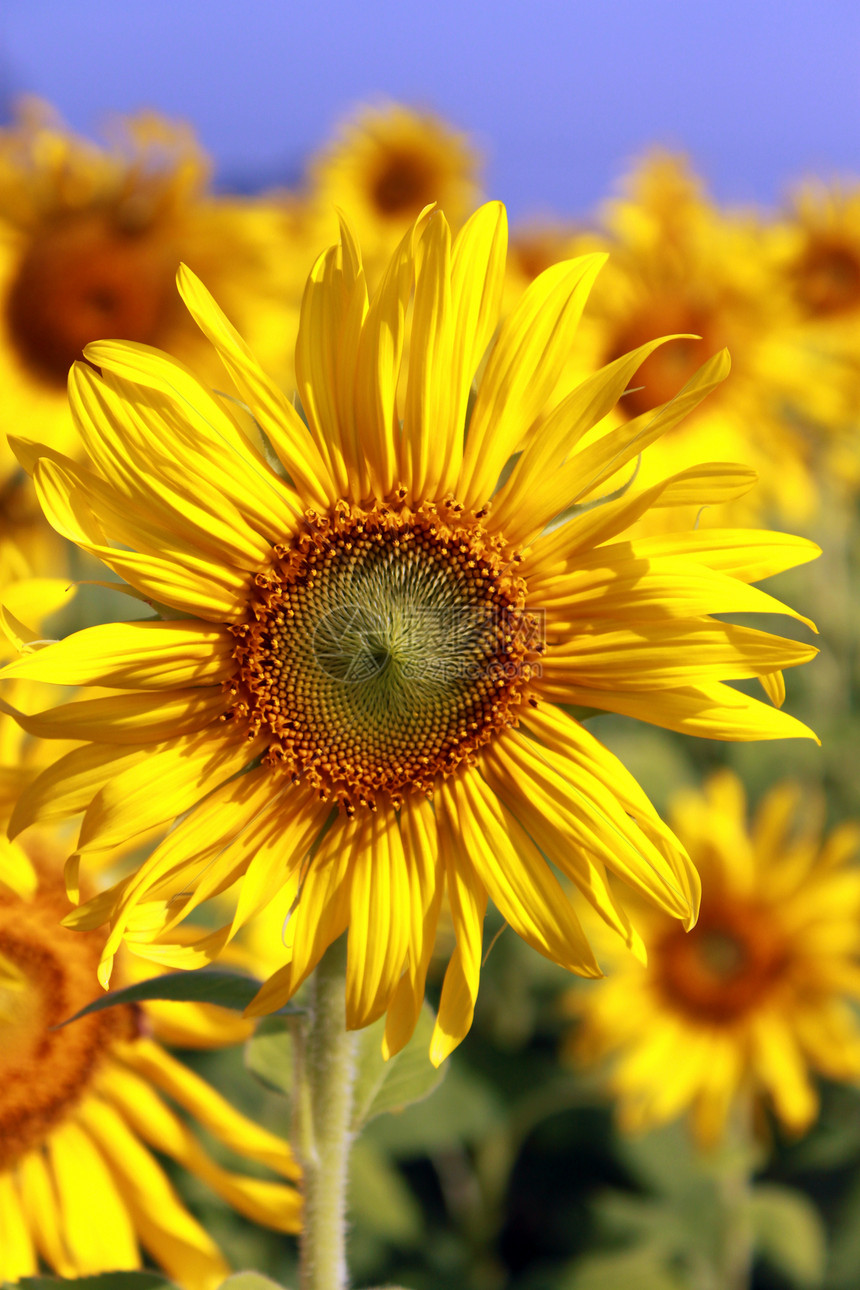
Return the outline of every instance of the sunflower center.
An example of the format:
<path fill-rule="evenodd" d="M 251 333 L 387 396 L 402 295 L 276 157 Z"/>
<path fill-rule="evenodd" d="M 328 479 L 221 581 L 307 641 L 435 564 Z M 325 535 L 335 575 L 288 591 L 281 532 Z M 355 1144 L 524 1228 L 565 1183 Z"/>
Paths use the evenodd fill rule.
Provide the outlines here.
<path fill-rule="evenodd" d="M 436 199 L 438 195 L 434 190 L 437 180 L 435 171 L 424 158 L 405 150 L 397 150 L 389 153 L 373 181 L 371 191 L 373 204 L 379 213 L 386 217 L 406 217 L 417 214 L 426 205 Z"/>
<path fill-rule="evenodd" d="M 820 239 L 812 241 L 795 266 L 793 275 L 796 295 L 802 307 L 813 317 L 826 317 L 842 314 L 860 306 L 860 258 L 854 248 L 837 241 Z"/>
<path fill-rule="evenodd" d="M 475 754 L 498 730 L 515 723 L 541 648 L 536 619 L 523 608 L 524 586 L 514 571 L 517 558 L 483 530 L 478 519 L 464 524 L 457 504 L 408 510 L 399 503 L 367 509 L 341 507 L 332 518 L 310 515 L 292 545 L 276 548 L 271 569 L 258 575 L 246 622 L 234 627 L 238 670 L 233 682 L 234 714 L 273 736 L 267 757 L 352 812 L 358 807 L 374 807 L 379 793 L 389 794 L 396 805 L 407 791 L 431 792 L 436 779 L 474 761 Z"/>
<path fill-rule="evenodd" d="M 133 1010 L 118 1008 L 91 1015 L 61 1030 L 50 1029 L 71 1016 L 98 994 L 96 970 L 103 937 L 98 933 L 71 932 L 58 924 L 69 908 L 61 887 L 41 889 L 31 901 L 0 892 L 0 1139 L 0 1172 L 42 1141 L 52 1128 L 63 1121 L 86 1092 L 106 1048 L 117 1039 L 133 1037 L 135 1027 Z"/>
<path fill-rule="evenodd" d="M 615 333 L 603 362 L 609 362 L 661 335 L 692 333 L 702 340 L 682 339 L 672 340 L 661 346 L 649 356 L 639 368 L 633 382 L 636 388 L 624 396 L 618 407 L 632 418 L 649 411 L 656 406 L 668 402 L 695 373 L 708 356 L 721 348 L 726 342 L 721 330 L 719 319 L 707 302 L 668 295 L 651 299 L 637 311 L 633 311 Z"/>
<path fill-rule="evenodd" d="M 664 996 L 682 1012 L 702 1022 L 728 1023 L 741 1017 L 757 1005 L 785 975 L 788 964 L 787 948 L 766 911 L 722 899 L 704 913 L 696 927 L 688 933 L 673 927 L 657 946 L 655 957 L 656 980 Z"/>
<path fill-rule="evenodd" d="M 173 307 L 173 276 L 179 255 L 145 224 L 126 216 L 122 210 L 98 210 L 67 217 L 48 227 L 34 239 L 21 260 L 6 300 L 6 321 L 11 342 L 24 363 L 38 379 L 64 387 L 69 368 L 90 341 L 105 338 L 119 338 L 155 344 Z"/>

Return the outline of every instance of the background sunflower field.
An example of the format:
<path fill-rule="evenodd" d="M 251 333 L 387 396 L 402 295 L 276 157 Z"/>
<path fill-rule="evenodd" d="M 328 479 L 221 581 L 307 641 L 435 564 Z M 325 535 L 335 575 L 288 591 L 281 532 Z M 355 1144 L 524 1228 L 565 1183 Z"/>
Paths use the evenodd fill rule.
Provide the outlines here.
<path fill-rule="evenodd" d="M 289 389 L 302 288 L 317 253 L 337 236 L 336 206 L 355 221 L 371 281 L 420 209 L 437 200 L 455 228 L 487 196 L 506 202 L 512 229 L 507 286 L 512 301 L 549 264 L 594 250 L 610 253 L 569 361 L 583 375 L 658 334 L 690 336 L 652 356 L 641 372 L 655 401 L 670 397 L 708 355 L 728 345 L 734 368 L 723 389 L 639 466 L 641 485 L 702 460 L 739 461 L 757 472 L 756 488 L 698 525 L 753 525 L 805 536 L 822 547 L 821 559 L 773 578 L 768 592 L 813 619 L 821 652 L 811 666 L 767 679 L 767 693 L 822 740 L 695 741 L 615 713 L 588 717 L 588 728 L 621 758 L 664 816 L 682 818 L 691 853 L 720 895 L 699 956 L 679 965 L 654 930 L 656 977 L 645 987 L 632 960 L 600 959 L 620 985 L 599 1004 L 602 983 L 573 979 L 491 921 L 474 1024 L 429 1098 L 373 1119 L 353 1151 L 349 1256 L 356 1285 L 438 1290 L 853 1290 L 860 1285 L 860 715 L 860 147 L 857 67 L 860 15 L 853 4 L 605 4 L 379 6 L 194 3 L 44 3 L 7 5 L 0 22 L 0 581 L 31 577 L 81 582 L 71 603 L 42 603 L 49 638 L 115 616 L 116 593 L 96 584 L 100 573 L 46 528 L 4 436 L 9 432 L 72 452 L 64 373 L 85 342 L 117 334 L 171 350 L 207 379 L 207 358 L 172 302 L 174 267 L 182 259 L 206 281 L 272 375 Z M 266 1019 L 251 1045 L 181 1047 L 182 1059 L 240 1112 L 288 1137 L 291 1077 L 280 1061 L 285 1022 Z M 254 1269 L 284 1286 L 296 1286 L 296 1240 L 250 1222 L 166 1152 L 158 1157 L 182 1199 L 234 1269 Z M 286 914 L 278 909 L 250 934 L 242 953 L 262 964 Z M 200 1138 L 225 1169 L 236 1160 L 205 1126 Z M 446 944 L 429 972 L 428 998 L 437 1003 Z M 23 756 L 17 742 L 0 731 L 4 767 Z M 804 628 L 784 618 L 780 629 L 805 641 Z"/>

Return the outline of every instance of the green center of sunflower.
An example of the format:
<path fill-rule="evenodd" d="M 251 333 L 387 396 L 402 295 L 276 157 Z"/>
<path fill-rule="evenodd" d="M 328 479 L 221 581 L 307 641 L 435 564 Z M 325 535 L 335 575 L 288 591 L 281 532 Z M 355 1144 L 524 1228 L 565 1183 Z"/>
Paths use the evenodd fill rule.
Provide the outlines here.
<path fill-rule="evenodd" d="M 397 803 L 406 791 L 432 792 L 436 778 L 473 761 L 476 752 L 497 731 L 515 722 L 540 650 L 535 618 L 525 611 L 523 582 L 511 570 L 512 556 L 475 521 L 464 524 L 455 505 L 412 510 L 396 504 L 363 510 L 343 507 L 332 517 L 310 516 L 291 546 L 276 548 L 271 569 L 257 576 L 246 622 L 232 628 L 237 638 L 233 713 L 273 736 L 267 757 L 352 811 L 361 806 L 375 807 L 377 795 L 385 792 Z"/>

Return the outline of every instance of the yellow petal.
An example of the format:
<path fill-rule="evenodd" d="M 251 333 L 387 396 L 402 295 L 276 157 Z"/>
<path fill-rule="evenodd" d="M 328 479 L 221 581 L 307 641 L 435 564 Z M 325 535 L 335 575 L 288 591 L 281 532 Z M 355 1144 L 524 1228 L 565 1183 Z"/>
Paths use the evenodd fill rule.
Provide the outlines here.
<path fill-rule="evenodd" d="M 446 788 L 450 796 L 449 819 L 456 819 L 463 841 L 482 884 L 504 918 L 527 943 L 560 966 L 584 976 L 598 977 L 602 974 L 568 898 L 543 857 L 522 827 L 478 774 L 452 780 Z"/>
<path fill-rule="evenodd" d="M 350 878 L 350 921 L 346 976 L 346 1016 L 348 1029 L 362 1028 L 378 1018 L 387 1008 L 404 967 L 407 954 L 412 916 L 406 864 L 397 815 L 379 812 L 368 821 L 363 845 L 357 846 Z"/>
<path fill-rule="evenodd" d="M 181 265 L 177 275 L 177 284 L 181 295 L 193 318 L 217 350 L 240 395 L 268 436 L 284 468 L 310 503 L 324 507 L 334 498 L 332 483 L 324 464 L 301 419 L 284 395 L 260 368 L 249 348 L 200 281 L 186 266 Z"/>
<path fill-rule="evenodd" d="M 95 685 L 107 687 L 156 690 L 217 683 L 229 676 L 232 669 L 232 638 L 226 629 L 192 620 L 157 620 L 99 625 L 87 628 L 35 652 L 26 654 L 4 667 L 0 673 L 3 679 L 15 677 L 64 685 Z"/>
<path fill-rule="evenodd" d="M 79 1277 L 115 1269 L 128 1270 L 140 1267 L 141 1262 L 132 1222 L 102 1155 L 91 1138 L 79 1124 L 67 1122 L 54 1129 L 47 1140 L 53 1178 L 57 1190 L 62 1228 L 66 1245 Z M 98 1214 L 98 1221 L 93 1221 L 94 1214 Z"/>
<path fill-rule="evenodd" d="M 472 414 L 457 495 L 467 508 L 482 506 L 490 499 L 506 461 L 521 446 L 537 416 L 544 413 L 560 381 L 587 296 L 607 256 L 598 253 L 555 265 L 540 274 L 528 287 L 514 312 L 503 322 L 483 376 Z"/>
<path fill-rule="evenodd" d="M 124 1059 L 141 1075 L 164 1092 L 187 1111 L 195 1121 L 209 1130 L 218 1140 L 241 1156 L 254 1159 L 288 1178 L 298 1179 L 300 1171 L 286 1142 L 239 1112 L 208 1083 L 156 1043 L 143 1038 L 124 1049 Z"/>
<path fill-rule="evenodd" d="M 81 1108 L 80 1117 L 90 1134 L 105 1154 L 142 1243 L 169 1275 L 180 1283 L 204 1290 L 214 1290 L 229 1273 L 229 1269 L 211 1238 L 187 1211 L 160 1167 L 115 1108 L 100 1100 L 88 1098 Z"/>
<path fill-rule="evenodd" d="M 21 1277 L 32 1276 L 38 1272 L 38 1263 L 31 1238 L 29 1226 L 25 1219 L 13 1174 L 8 1173 L 0 1174 L 0 1280 L 4 1283 L 17 1283 Z"/>
<path fill-rule="evenodd" d="M 455 825 L 452 829 L 448 812 L 439 834 L 445 866 L 447 887 L 456 940 L 456 945 L 448 965 L 443 982 L 439 1007 L 430 1046 L 430 1058 L 434 1065 L 439 1066 L 463 1039 L 471 1026 L 478 991 L 482 953 L 482 931 L 487 902 L 487 893 L 477 876 L 463 847 Z"/>

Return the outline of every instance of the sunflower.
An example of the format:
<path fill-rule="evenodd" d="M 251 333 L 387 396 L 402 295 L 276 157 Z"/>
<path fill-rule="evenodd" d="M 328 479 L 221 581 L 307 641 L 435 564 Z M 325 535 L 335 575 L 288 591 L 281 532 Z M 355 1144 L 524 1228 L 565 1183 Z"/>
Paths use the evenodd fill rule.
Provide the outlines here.
<path fill-rule="evenodd" d="M 46 827 L 28 832 L 25 843 L 4 840 L 0 853 L 0 1283 L 38 1273 L 39 1257 L 66 1278 L 141 1265 L 140 1247 L 189 1290 L 217 1285 L 230 1270 L 212 1240 L 183 1205 L 149 1148 L 187 1167 L 244 1215 L 281 1230 L 298 1231 L 299 1199 L 293 1187 L 231 1173 L 210 1158 L 184 1119 L 178 1118 L 163 1093 L 230 1149 L 294 1180 L 298 1173 L 285 1143 L 235 1111 L 210 1086 L 170 1055 L 163 1042 L 187 1048 L 220 1048 L 248 1037 L 249 1024 L 216 1007 L 151 1001 L 94 1014 L 60 1030 L 54 1028 L 92 1000 L 104 932 L 77 934 L 59 925 L 70 910 L 63 879 L 64 843 Z M 7 822 L 18 797 L 44 766 L 45 743 L 27 738 L 8 714 L 0 717 L 0 819 Z M 35 625 L 68 591 L 50 579 L 21 579 L 3 590 L 6 623 L 18 621 L 9 606 Z M 123 953 L 118 975 L 125 984 L 153 974 L 152 966 Z M 24 681 L 12 690 L 16 702 L 24 702 L 32 688 Z M 14 652 L 0 635 L 2 657 Z M 0 574 L 10 574 L 9 561 L 0 561 Z"/>
<path fill-rule="evenodd" d="M 479 197 L 479 168 L 476 153 L 467 137 L 436 116 L 393 103 L 361 109 L 340 126 L 336 140 L 311 160 L 309 203 L 326 223 L 334 226 L 335 208 L 348 210 L 361 241 L 366 266 L 389 253 L 424 207 L 434 202 L 444 209 L 451 224 L 461 225 Z"/>
<path fill-rule="evenodd" d="M 600 231 L 611 260 L 596 289 L 576 357 L 588 368 L 601 366 L 658 334 L 674 334 L 677 338 L 648 357 L 621 406 L 633 420 L 654 403 L 661 403 L 698 369 L 704 355 L 726 345 L 733 358 L 732 374 L 720 390 L 642 461 L 641 483 L 651 483 L 668 469 L 695 463 L 704 456 L 747 461 L 760 474 L 761 487 L 731 512 L 746 522 L 774 513 L 782 520 L 808 519 L 819 501 L 808 439 L 803 427 L 810 417 L 810 392 L 821 369 L 794 326 L 794 311 L 784 276 L 777 272 L 767 247 L 769 234 L 761 220 L 751 214 L 718 210 L 683 159 L 659 153 L 647 157 L 625 180 L 623 196 L 607 206 Z M 712 512 L 705 512 L 704 523 L 720 522 Z"/>
<path fill-rule="evenodd" d="M 54 1028 L 92 999 L 96 965 L 105 936 L 97 931 L 81 934 L 57 926 L 68 910 L 57 846 L 40 837 L 22 867 L 17 891 L 0 884 L 0 958 L 6 970 L 0 980 L 0 1280 L 7 1282 L 38 1273 L 40 1257 L 63 1278 L 141 1267 L 141 1247 L 184 1287 L 216 1286 L 230 1270 L 212 1239 L 187 1210 L 153 1155 L 153 1150 L 188 1168 L 241 1213 L 282 1231 L 298 1231 L 300 1220 L 299 1192 L 289 1185 L 239 1175 L 215 1162 L 170 1103 L 176 1103 L 231 1150 L 294 1180 L 298 1172 L 286 1144 L 233 1109 L 213 1088 L 178 1061 L 158 1042 L 163 1020 L 171 1040 L 186 1047 L 234 1042 L 233 1026 L 217 1023 L 196 1005 L 125 1005 L 88 1016 L 60 1030 Z M 30 885 L 28 867 L 34 859 L 39 880 L 35 889 Z"/>
<path fill-rule="evenodd" d="M 685 935 L 668 919 L 649 911 L 642 929 L 649 955 L 647 968 L 614 954 L 615 971 L 591 989 L 578 991 L 571 1007 L 583 1020 L 571 1051 L 590 1061 L 614 1054 L 611 1084 L 622 1126 L 630 1131 L 652 1128 L 690 1110 L 698 1140 L 709 1144 L 722 1137 L 728 1118 L 766 1100 L 789 1132 L 802 1133 L 813 1123 L 819 1106 L 812 1073 L 855 1082 L 860 1076 L 860 1028 L 852 1005 L 860 993 L 860 870 L 851 862 L 860 844 L 860 830 L 854 821 L 841 824 L 823 840 L 806 788 L 786 781 L 770 789 L 749 826 L 742 785 L 730 771 L 721 771 L 709 780 L 704 792 L 680 795 L 669 819 L 702 873 L 704 896 L 698 925 Z"/>
<path fill-rule="evenodd" d="M 278 302 L 280 216 L 276 208 L 208 194 L 208 164 L 188 129 L 147 113 L 122 122 L 115 147 L 104 149 L 72 135 L 42 102 L 26 101 L 12 125 L 0 131 L 0 404 L 5 425 L 35 424 L 49 443 L 64 448 L 74 437 L 66 394 L 67 371 L 89 341 L 106 334 L 166 346 L 216 380 L 209 353 L 176 301 L 173 283 L 178 262 L 183 258 L 218 285 L 229 308 L 252 332 L 253 340 L 272 363 L 278 358 L 290 320 Z M 16 465 L 4 444 L 0 465 L 0 486 L 7 487 Z"/>
<path fill-rule="evenodd" d="M 860 185 L 836 185 L 829 187 L 819 182 L 811 182 L 801 186 L 794 194 L 788 219 L 783 227 L 786 240 L 786 271 L 791 281 L 794 297 L 805 318 L 820 321 L 860 317 Z"/>
<path fill-rule="evenodd" d="M 746 468 L 707 464 L 594 506 L 604 481 L 700 402 L 728 371 L 725 353 L 710 359 L 674 400 L 579 447 L 580 436 L 607 414 L 656 340 L 571 388 L 567 355 L 601 256 L 560 263 L 538 276 L 497 330 L 507 240 L 504 208 L 482 206 L 453 240 L 443 215 L 424 213 L 396 250 L 379 287 L 368 300 L 360 256 L 350 229 L 317 261 L 305 293 L 295 358 L 304 423 L 191 272 L 180 270 L 179 289 L 272 447 L 265 457 L 245 434 L 246 421 L 173 358 L 138 344 L 92 344 L 71 376 L 71 401 L 90 464 L 17 441 L 50 522 L 130 582 L 132 593 L 168 607 L 168 617 L 91 627 L 7 665 L 3 675 L 127 691 L 113 698 L 77 701 L 27 718 L 32 734 L 90 741 L 48 769 L 18 801 L 12 832 L 41 817 L 86 810 L 70 870 L 73 891 L 80 859 L 184 815 L 140 869 L 72 918 L 80 928 L 111 923 L 99 975 L 105 985 L 123 936 L 164 964 L 206 963 L 280 889 L 292 894 L 288 961 L 264 986 L 254 1011 L 273 1010 L 292 995 L 334 940 L 348 928 L 347 1025 L 356 1029 L 387 1013 L 385 1051 L 396 1052 L 410 1037 L 418 1014 L 441 901 L 446 892 L 457 941 L 445 975 L 431 1053 L 440 1062 L 469 1030 L 478 986 L 487 899 L 532 947 L 575 973 L 600 975 L 575 907 L 584 899 L 632 947 L 640 943 L 608 880 L 609 871 L 687 924 L 696 918 L 699 880 L 689 860 L 630 775 L 567 710 L 584 704 L 718 740 L 809 736 L 806 726 L 725 682 L 777 673 L 814 655 L 810 646 L 710 617 L 710 613 L 793 612 L 749 583 L 812 557 L 818 548 L 786 534 L 711 529 L 631 543 L 620 535 L 647 508 L 723 501 L 751 486 Z M 232 923 L 183 946 L 164 940 L 204 899 L 232 888 L 237 904 Z"/>
<path fill-rule="evenodd" d="M 860 486 L 860 455 L 857 451 L 857 409 L 860 398 L 860 347 L 857 340 L 860 315 L 860 185 L 810 181 L 795 190 L 789 207 L 769 228 L 768 253 L 793 309 L 796 345 L 806 355 L 806 370 L 800 374 L 807 393 L 802 402 L 814 432 L 810 437 L 816 453 L 818 474 L 842 490 L 855 494 Z"/>

